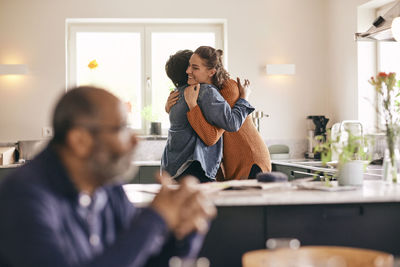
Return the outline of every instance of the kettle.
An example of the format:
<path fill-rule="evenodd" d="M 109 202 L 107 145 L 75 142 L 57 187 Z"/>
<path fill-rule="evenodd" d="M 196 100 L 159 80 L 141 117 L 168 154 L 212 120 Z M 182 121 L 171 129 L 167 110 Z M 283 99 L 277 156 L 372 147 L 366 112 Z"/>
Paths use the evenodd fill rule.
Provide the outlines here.
<path fill-rule="evenodd" d="M 339 157 L 339 155 L 341 152 L 341 147 L 345 145 L 348 139 L 349 131 L 351 135 L 363 137 L 363 126 L 361 122 L 356 120 L 343 120 L 342 122 L 334 124 L 331 129 L 331 140 L 337 140 L 338 144 L 337 146 L 338 150 L 332 149 L 332 153 L 331 160 L 334 161 L 338 161 Z"/>

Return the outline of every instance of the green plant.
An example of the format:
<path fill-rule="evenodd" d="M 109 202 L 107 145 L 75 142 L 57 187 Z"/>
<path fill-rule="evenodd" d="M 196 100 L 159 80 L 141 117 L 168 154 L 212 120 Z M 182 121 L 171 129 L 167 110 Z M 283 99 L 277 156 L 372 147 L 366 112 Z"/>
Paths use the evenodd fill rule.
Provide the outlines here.
<path fill-rule="evenodd" d="M 324 136 L 316 136 L 315 139 L 317 144 L 314 148 L 314 153 L 320 153 L 321 157 L 322 164 L 326 166 L 330 162 L 332 161 L 332 152 L 335 151 L 339 156 L 339 160 L 337 165 L 339 169 L 346 163 L 350 161 L 355 160 L 370 161 L 371 157 L 371 153 L 369 153 L 368 148 L 372 143 L 371 139 L 364 136 L 358 136 L 354 135 L 348 130 L 346 130 L 347 140 L 341 140 L 340 136 L 333 140 L 330 137 L 330 131 L 328 131 L 326 139 Z M 325 180 L 329 186 L 330 185 L 328 176 L 325 176 Z"/>
<path fill-rule="evenodd" d="M 141 114 L 143 118 L 144 119 L 149 122 L 156 122 L 158 119 L 158 114 L 153 110 L 151 105 L 147 105 L 149 106 L 146 106 L 142 109 Z"/>
<path fill-rule="evenodd" d="M 332 150 L 336 150 L 337 149 L 335 144 L 339 143 L 339 138 L 336 139 L 338 140 L 333 140 L 329 137 L 331 136 L 329 129 L 326 135 L 327 137 L 320 135 L 315 137 L 315 141 L 317 145 L 314 148 L 314 153 L 319 153 L 321 156 L 321 160 L 323 165 L 326 166 L 328 162 L 332 161 Z"/>
<path fill-rule="evenodd" d="M 322 165 L 325 166 L 332 160 L 332 150 L 336 150 L 336 146 L 334 144 L 338 143 L 339 140 L 332 140 L 330 137 L 331 135 L 329 130 L 328 129 L 326 136 L 320 135 L 315 137 L 315 141 L 317 145 L 314 148 L 314 153 L 319 153 L 321 157 Z M 325 173 L 324 172 L 324 177 L 326 184 L 326 186 L 332 186 L 331 182 L 330 184 L 330 178 L 332 178 Z"/>
<path fill-rule="evenodd" d="M 344 164 L 350 161 L 355 160 L 370 161 L 371 159 L 371 155 L 372 154 L 368 153 L 368 148 L 371 141 L 366 137 L 364 136 L 357 136 L 353 135 L 348 131 L 347 130 L 348 136 L 347 140 L 344 144 L 339 155 L 339 166 Z"/>

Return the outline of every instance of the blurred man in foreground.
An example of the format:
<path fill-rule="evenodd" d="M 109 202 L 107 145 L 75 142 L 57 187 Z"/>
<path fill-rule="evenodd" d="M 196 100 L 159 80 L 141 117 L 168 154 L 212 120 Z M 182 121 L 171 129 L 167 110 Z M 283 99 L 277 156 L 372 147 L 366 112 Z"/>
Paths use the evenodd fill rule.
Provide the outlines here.
<path fill-rule="evenodd" d="M 177 190 L 168 187 L 169 177 L 158 177 L 163 186 L 149 207 L 142 209 L 136 208 L 129 202 L 121 185 L 121 181 L 126 177 L 132 177 L 131 167 L 133 151 L 137 143 L 137 138 L 127 126 L 127 116 L 124 105 L 113 95 L 102 89 L 87 87 L 81 87 L 68 91 L 57 104 L 53 117 L 54 137 L 45 150 L 29 163 L 19 168 L 0 184 L 0 213 L 3 217 L 0 221 L 0 266 L 39 266 L 43 267 L 68 266 L 94 266 L 98 267 L 123 266 L 168 266 L 169 259 L 174 255 L 188 260 L 195 258 L 202 245 L 202 241 L 208 225 L 208 220 L 215 215 L 215 207 L 193 186 L 194 181 L 189 178 L 185 179 Z"/>

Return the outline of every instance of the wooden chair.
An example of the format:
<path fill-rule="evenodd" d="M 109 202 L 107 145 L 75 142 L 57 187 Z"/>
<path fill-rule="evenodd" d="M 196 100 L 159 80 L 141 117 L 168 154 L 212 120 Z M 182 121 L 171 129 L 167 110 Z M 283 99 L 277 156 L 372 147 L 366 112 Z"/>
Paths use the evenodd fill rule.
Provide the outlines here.
<path fill-rule="evenodd" d="M 356 248 L 328 246 L 305 246 L 298 249 L 282 248 L 274 250 L 256 250 L 245 253 L 242 258 L 243 267 L 328 267 L 393 267 L 393 255 L 380 251 Z"/>

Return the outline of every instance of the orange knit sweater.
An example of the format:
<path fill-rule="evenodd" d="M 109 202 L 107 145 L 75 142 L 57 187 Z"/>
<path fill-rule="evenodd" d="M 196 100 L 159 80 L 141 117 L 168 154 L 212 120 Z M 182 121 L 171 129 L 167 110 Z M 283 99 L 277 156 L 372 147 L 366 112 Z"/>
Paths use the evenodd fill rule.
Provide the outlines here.
<path fill-rule="evenodd" d="M 249 115 L 238 132 L 225 132 L 225 130 L 209 124 L 204 117 L 198 105 L 188 111 L 187 116 L 190 124 L 205 144 L 209 146 L 215 144 L 223 134 L 223 171 L 225 180 L 238 179 L 247 179 L 253 164 L 257 164 L 263 172 L 267 172 L 271 171 L 271 165 L 269 152 L 267 147 L 254 125 Z M 232 108 L 239 98 L 239 90 L 235 81 L 230 79 L 225 82 L 219 93 L 224 97 Z"/>

